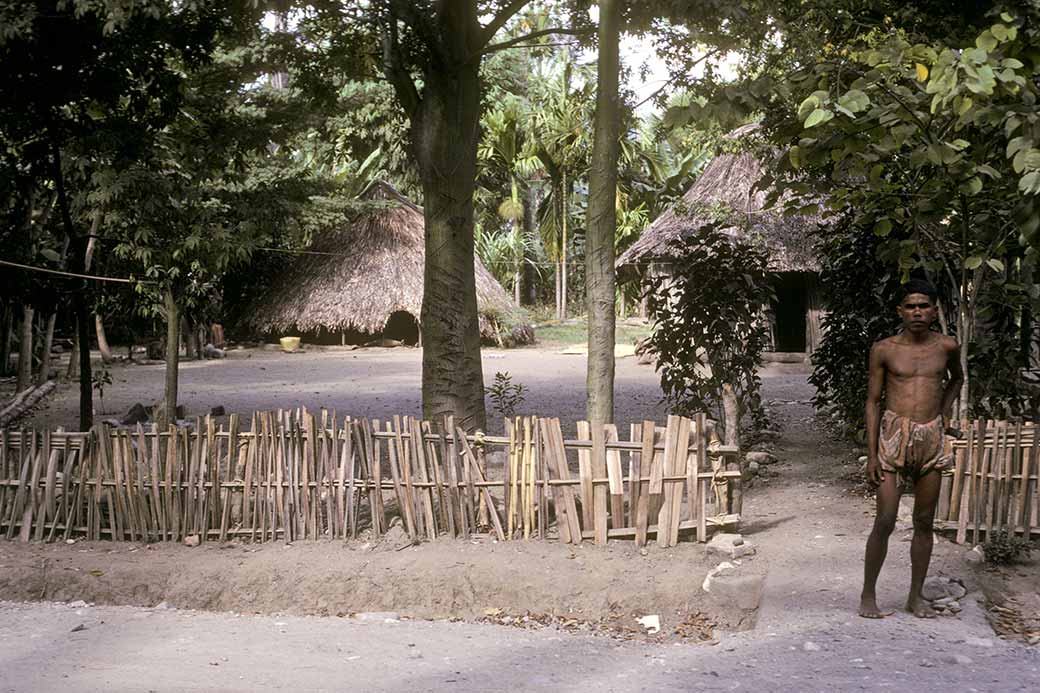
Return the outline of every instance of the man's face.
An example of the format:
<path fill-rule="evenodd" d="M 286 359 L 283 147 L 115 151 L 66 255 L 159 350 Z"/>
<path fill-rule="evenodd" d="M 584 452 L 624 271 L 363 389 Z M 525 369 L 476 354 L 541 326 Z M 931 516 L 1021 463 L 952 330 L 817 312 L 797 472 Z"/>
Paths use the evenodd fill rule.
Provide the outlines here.
<path fill-rule="evenodd" d="M 905 330 L 920 334 L 928 331 L 937 317 L 937 307 L 927 295 L 918 293 L 913 293 L 905 296 L 897 309 Z"/>

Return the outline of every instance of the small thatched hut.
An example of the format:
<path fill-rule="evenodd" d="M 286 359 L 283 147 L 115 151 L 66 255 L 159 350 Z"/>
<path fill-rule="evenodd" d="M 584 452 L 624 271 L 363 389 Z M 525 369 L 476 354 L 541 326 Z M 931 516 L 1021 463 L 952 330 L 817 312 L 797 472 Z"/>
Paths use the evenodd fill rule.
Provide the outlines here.
<path fill-rule="evenodd" d="M 723 153 L 714 158 L 680 202 L 660 215 L 644 232 L 640 238 L 617 259 L 618 281 L 643 280 L 670 274 L 671 262 L 669 244 L 718 219 L 720 210 L 742 219 L 743 223 L 732 227 L 732 233 L 748 233 L 762 237 L 770 250 L 770 269 L 777 273 L 776 298 L 771 313 L 773 352 L 811 353 L 819 345 L 821 312 L 817 292 L 818 263 L 813 251 L 809 231 L 821 222 L 817 217 L 787 216 L 763 209 L 767 195 L 766 191 L 753 189 L 762 172 L 762 162 L 750 153 Z M 756 123 L 736 129 L 726 137 L 737 142 L 759 128 Z"/>
<path fill-rule="evenodd" d="M 274 281 L 250 312 L 246 322 L 253 331 L 267 335 L 302 334 L 306 341 L 363 342 L 378 336 L 414 344 L 419 341 L 419 322 L 424 289 L 424 212 L 387 183 L 379 181 L 369 188 L 364 199 L 378 203 L 343 227 L 324 232 L 315 238 L 306 252 L 296 257 Z M 505 290 L 480 261 L 475 257 L 476 288 L 481 336 L 488 342 L 526 343 L 534 338 L 529 324 L 512 324 L 519 311 Z"/>

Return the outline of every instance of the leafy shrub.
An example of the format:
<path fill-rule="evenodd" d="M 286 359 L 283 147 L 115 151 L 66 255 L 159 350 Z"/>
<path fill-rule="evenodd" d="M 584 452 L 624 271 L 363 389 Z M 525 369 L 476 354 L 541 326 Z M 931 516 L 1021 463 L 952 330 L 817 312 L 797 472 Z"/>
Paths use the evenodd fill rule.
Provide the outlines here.
<path fill-rule="evenodd" d="M 986 562 L 992 565 L 1008 565 L 1016 562 L 1031 552 L 1031 545 L 1029 541 L 1023 538 L 1010 534 L 1005 530 L 1001 530 L 988 539 L 983 545 L 983 550 Z"/>
<path fill-rule="evenodd" d="M 739 428 L 739 418 L 744 413 L 751 413 L 757 425 L 764 425 L 765 420 L 759 392 L 761 384 L 756 372 L 768 339 L 768 324 L 763 318 L 763 310 L 774 297 L 770 274 L 767 270 L 768 253 L 763 244 L 733 234 L 733 228 L 720 221 L 703 227 L 671 245 L 672 273 L 650 281 L 648 306 L 654 325 L 648 344 L 656 353 L 662 388 L 672 411 L 683 416 L 705 411 L 728 426 Z M 737 421 L 726 421 L 722 407 L 724 388 L 733 387 L 738 404 Z"/>
<path fill-rule="evenodd" d="M 485 393 L 490 399 L 494 410 L 503 418 L 511 418 L 515 416 L 517 408 L 521 406 L 525 398 L 524 394 L 525 386 L 521 384 L 512 382 L 509 372 L 496 372 L 492 385 L 485 387 Z"/>
<path fill-rule="evenodd" d="M 901 282 L 898 272 L 877 256 L 882 240 L 871 231 L 863 233 L 842 225 L 834 229 L 822 231 L 815 247 L 822 266 L 819 283 L 821 296 L 828 310 L 822 320 L 823 338 L 813 356 L 813 371 L 808 381 L 818 390 L 813 400 L 815 408 L 833 411 L 847 434 L 862 434 L 865 428 L 864 411 L 867 389 L 869 352 L 875 342 L 894 333 L 900 324 L 891 300 Z"/>

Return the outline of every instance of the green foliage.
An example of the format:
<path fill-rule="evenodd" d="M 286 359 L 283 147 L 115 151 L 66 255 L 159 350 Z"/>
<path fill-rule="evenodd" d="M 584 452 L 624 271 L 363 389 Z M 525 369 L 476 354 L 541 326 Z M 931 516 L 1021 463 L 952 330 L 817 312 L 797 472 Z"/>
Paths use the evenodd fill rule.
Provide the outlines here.
<path fill-rule="evenodd" d="M 508 372 L 496 372 L 492 384 L 485 387 L 485 393 L 491 401 L 493 410 L 502 418 L 513 418 L 516 414 L 516 410 L 523 405 L 525 388 L 524 384 L 514 383 Z"/>
<path fill-rule="evenodd" d="M 813 403 L 818 408 L 834 413 L 845 433 L 862 437 L 865 430 L 864 411 L 867 389 L 869 352 L 875 342 L 895 333 L 900 324 L 894 308 L 893 297 L 899 286 L 899 273 L 878 255 L 882 239 L 870 232 L 857 232 L 853 229 L 836 229 L 818 234 L 816 249 L 822 269 L 819 280 L 821 298 L 828 309 L 822 320 L 823 338 L 813 356 L 813 372 L 808 381 L 817 388 Z"/>
<path fill-rule="evenodd" d="M 107 386 L 111 385 L 113 381 L 109 369 L 102 365 L 100 368 L 93 369 L 91 375 L 92 387 L 98 394 L 100 403 L 101 413 L 104 413 L 104 403 L 103 401 L 104 391 Z"/>
<path fill-rule="evenodd" d="M 1030 554 L 1032 546 L 1029 540 L 1009 533 L 1005 530 L 999 530 L 983 544 L 983 550 L 986 562 L 992 565 L 1002 566 L 1016 563 L 1022 558 Z"/>
<path fill-rule="evenodd" d="M 722 421 L 721 405 L 723 389 L 727 385 L 734 389 L 740 408 L 762 422 L 763 412 L 759 395 L 760 383 L 757 368 L 768 339 L 768 324 L 763 318 L 763 311 L 774 297 L 767 268 L 768 253 L 763 244 L 745 238 L 739 229 L 712 223 L 699 229 L 671 246 L 671 274 L 657 278 L 648 290 L 648 306 L 654 324 L 649 346 L 658 354 L 657 368 L 661 376 L 661 385 L 672 412 L 683 415 L 709 411 Z"/>

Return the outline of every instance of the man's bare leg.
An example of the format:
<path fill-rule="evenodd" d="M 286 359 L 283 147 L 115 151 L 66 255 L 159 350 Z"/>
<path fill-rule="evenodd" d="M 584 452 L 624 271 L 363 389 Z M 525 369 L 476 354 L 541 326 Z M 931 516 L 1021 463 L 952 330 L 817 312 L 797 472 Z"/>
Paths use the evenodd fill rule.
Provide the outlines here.
<path fill-rule="evenodd" d="M 914 532 L 911 547 L 912 576 L 910 591 L 906 608 L 916 616 L 922 618 L 934 618 L 935 614 L 929 602 L 921 597 L 921 590 L 928 571 L 934 540 L 933 530 L 934 518 L 941 485 L 941 474 L 937 471 L 931 471 L 921 477 L 915 484 L 915 499 L 913 513 Z"/>
<path fill-rule="evenodd" d="M 874 524 L 866 545 L 864 573 L 864 583 L 859 611 L 859 615 L 868 618 L 883 618 L 886 614 L 880 611 L 876 602 L 876 583 L 887 554 L 889 537 L 895 527 L 901 491 L 897 474 L 886 472 L 877 491 L 877 512 Z"/>

